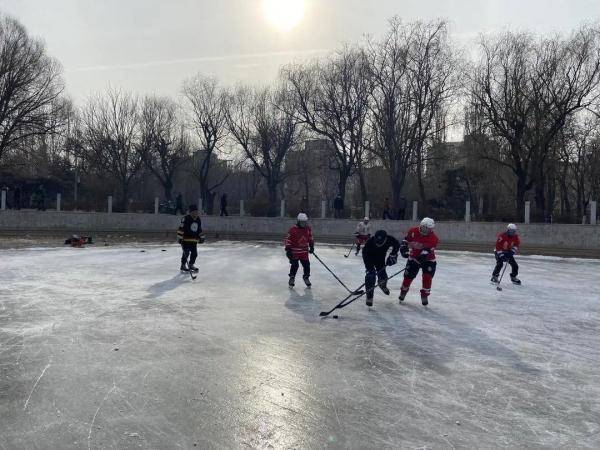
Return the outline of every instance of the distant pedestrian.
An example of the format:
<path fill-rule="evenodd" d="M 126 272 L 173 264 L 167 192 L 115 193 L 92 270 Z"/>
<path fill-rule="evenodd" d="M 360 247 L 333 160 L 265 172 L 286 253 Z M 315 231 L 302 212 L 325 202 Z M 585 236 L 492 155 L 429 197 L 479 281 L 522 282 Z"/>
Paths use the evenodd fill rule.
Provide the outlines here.
<path fill-rule="evenodd" d="M 14 189 L 13 194 L 13 209 L 20 210 L 21 208 L 21 190 L 19 186 L 18 186 Z"/>
<path fill-rule="evenodd" d="M 333 204 L 334 210 L 334 218 L 338 219 L 342 218 L 344 206 L 344 202 L 340 194 L 338 194 L 334 200 Z"/>
<path fill-rule="evenodd" d="M 299 212 L 301 212 L 307 214 L 308 214 L 308 210 L 309 206 L 308 200 L 306 196 L 304 196 L 301 201 L 299 207 Z"/>
<path fill-rule="evenodd" d="M 220 199 L 220 216 L 228 216 L 227 207 L 228 202 L 227 199 L 227 194 L 225 193 L 223 193 Z"/>
<path fill-rule="evenodd" d="M 397 220 L 404 220 L 405 216 L 405 213 L 407 205 L 407 201 L 405 197 L 401 196 L 398 201 L 398 213 Z"/>
<path fill-rule="evenodd" d="M 35 202 L 34 207 L 38 210 L 46 211 L 46 192 L 44 187 L 43 184 L 40 184 L 37 189 L 34 195 L 35 195 Z"/>
<path fill-rule="evenodd" d="M 185 214 L 185 210 L 183 208 L 183 198 L 181 192 L 179 192 L 176 198 L 175 205 L 175 209 L 174 214 Z"/>
<path fill-rule="evenodd" d="M 391 212 L 391 207 L 390 202 L 388 197 L 385 197 L 383 207 L 383 220 L 390 219 L 388 220 L 393 220 L 393 218 Z"/>

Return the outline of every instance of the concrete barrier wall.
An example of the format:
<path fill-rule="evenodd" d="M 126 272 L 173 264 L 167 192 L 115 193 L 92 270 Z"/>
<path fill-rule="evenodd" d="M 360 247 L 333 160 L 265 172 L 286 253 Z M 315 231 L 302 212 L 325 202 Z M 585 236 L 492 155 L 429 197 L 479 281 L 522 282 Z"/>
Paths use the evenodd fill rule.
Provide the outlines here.
<path fill-rule="evenodd" d="M 0 211 L 0 232 L 61 232 L 94 233 L 104 232 L 159 233 L 174 233 L 181 218 L 173 215 L 109 213 L 14 211 Z M 541 247 L 561 249 L 582 249 L 600 252 L 600 225 L 540 224 L 520 224 L 519 227 L 523 242 L 530 247 Z M 289 227 L 295 222 L 291 219 L 246 217 L 223 217 L 207 216 L 202 218 L 204 229 L 211 235 L 234 236 L 240 238 L 249 238 L 266 237 L 274 239 L 282 239 Z M 505 228 L 505 223 L 457 222 L 437 222 L 436 231 L 443 243 L 486 245 L 493 246 L 496 234 Z M 337 242 L 350 242 L 358 220 L 312 219 L 311 223 L 317 240 Z M 391 221 L 373 220 L 370 227 L 374 231 L 381 228 L 398 237 L 402 237 L 408 228 L 413 225 L 413 221 Z"/>

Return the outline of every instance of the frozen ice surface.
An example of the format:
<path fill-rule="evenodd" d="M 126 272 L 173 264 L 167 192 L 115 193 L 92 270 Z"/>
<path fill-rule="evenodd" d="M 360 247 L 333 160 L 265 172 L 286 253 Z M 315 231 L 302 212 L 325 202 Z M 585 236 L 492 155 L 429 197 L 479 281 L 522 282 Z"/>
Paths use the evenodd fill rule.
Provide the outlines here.
<path fill-rule="evenodd" d="M 543 257 L 520 257 L 522 287 L 506 283 L 501 293 L 488 282 L 493 263 L 491 255 L 441 251 L 429 307 L 420 306 L 418 277 L 404 305 L 397 304 L 400 279 L 391 280 L 392 296 L 376 292 L 374 308 L 368 310 L 362 299 L 338 312 L 339 320 L 318 318 L 319 311 L 331 308 L 346 294 L 342 287 L 313 259 L 312 291 L 305 289 L 299 276 L 295 290 L 287 289 L 287 261 L 280 245 L 222 242 L 200 247 L 198 280 L 178 273 L 180 249 L 173 246 L 0 250 L 0 449 L 31 448 L 264 448 L 586 448 L 600 448 L 600 261 Z M 363 283 L 361 257 L 343 258 L 345 248 L 317 246 L 318 255 L 351 287 Z"/>

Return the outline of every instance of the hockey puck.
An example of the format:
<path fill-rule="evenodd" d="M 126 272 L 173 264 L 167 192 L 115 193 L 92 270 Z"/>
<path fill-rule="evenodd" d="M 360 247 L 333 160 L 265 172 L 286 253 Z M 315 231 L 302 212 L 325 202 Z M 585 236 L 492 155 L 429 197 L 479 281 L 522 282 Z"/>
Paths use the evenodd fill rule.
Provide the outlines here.
<path fill-rule="evenodd" d="M 334 319 L 338 319 L 338 315 L 334 315 L 332 316 Z"/>

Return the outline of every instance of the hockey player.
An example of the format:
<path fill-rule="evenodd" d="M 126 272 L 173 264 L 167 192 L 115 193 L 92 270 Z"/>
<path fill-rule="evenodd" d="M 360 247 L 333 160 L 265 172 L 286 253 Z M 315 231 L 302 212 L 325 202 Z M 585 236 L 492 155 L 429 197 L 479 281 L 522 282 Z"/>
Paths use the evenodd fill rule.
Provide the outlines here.
<path fill-rule="evenodd" d="M 361 249 L 361 246 L 364 245 L 371 235 L 370 231 L 369 222 L 369 217 L 365 217 L 361 222 L 359 222 L 354 233 L 355 237 L 355 241 L 356 249 L 355 255 L 358 255 Z"/>
<path fill-rule="evenodd" d="M 388 296 L 390 292 L 387 286 L 387 282 L 388 276 L 385 269 L 386 266 L 391 266 L 397 263 L 398 251 L 400 247 L 400 243 L 392 236 L 388 235 L 385 230 L 378 230 L 374 235 L 367 240 L 364 246 L 362 255 L 366 273 L 365 277 L 366 299 L 366 306 L 373 306 L 374 289 L 377 280 L 381 290 Z M 391 247 L 390 256 L 386 254 Z"/>
<path fill-rule="evenodd" d="M 404 276 L 404 279 L 399 297 L 400 302 L 404 301 L 412 282 L 416 277 L 420 268 L 422 271 L 422 279 L 421 300 L 423 305 L 427 305 L 433 279 L 436 269 L 436 264 L 435 250 L 439 242 L 438 238 L 434 232 L 435 223 L 433 219 L 426 217 L 421 221 L 420 226 L 410 228 L 402 243 L 401 252 L 402 256 L 408 259 Z"/>
<path fill-rule="evenodd" d="M 197 206 L 194 204 L 188 208 L 188 214 L 183 217 L 177 232 L 178 238 L 178 242 L 181 244 L 183 253 L 182 253 L 180 270 L 184 272 L 198 272 L 199 269 L 194 266 L 197 256 L 197 244 L 203 242 L 203 238 L 201 236 L 202 231 L 201 222 Z"/>
<path fill-rule="evenodd" d="M 311 287 L 310 276 L 310 269 L 309 252 L 311 255 L 314 251 L 314 242 L 311 228 L 308 224 L 308 216 L 304 213 L 299 213 L 297 217 L 297 223 L 289 229 L 287 236 L 284 243 L 286 255 L 291 265 L 289 275 L 289 287 L 295 286 L 295 277 L 301 262 L 303 268 L 303 280 L 307 287 Z"/>
<path fill-rule="evenodd" d="M 510 279 L 515 284 L 520 285 L 521 281 L 517 278 L 519 267 L 513 255 L 517 254 L 520 244 L 520 239 L 517 230 L 517 226 L 512 223 L 507 225 L 506 231 L 505 231 L 497 235 L 495 251 L 496 265 L 493 271 L 491 281 L 494 283 L 499 283 L 498 276 L 505 262 L 511 265 Z"/>

